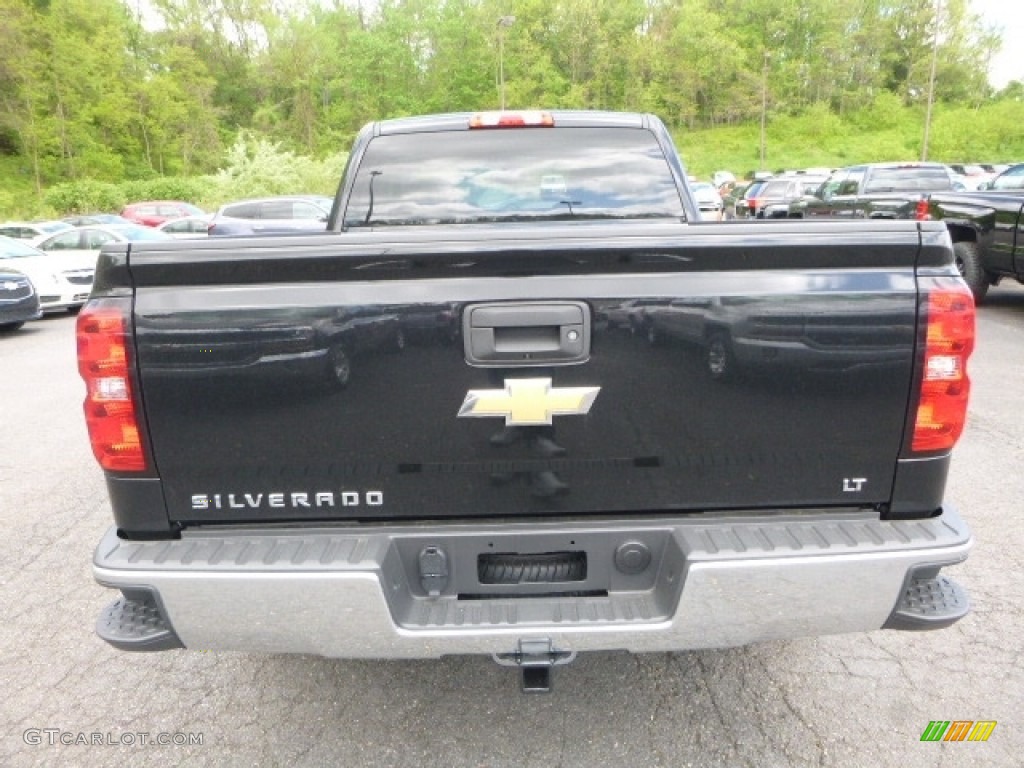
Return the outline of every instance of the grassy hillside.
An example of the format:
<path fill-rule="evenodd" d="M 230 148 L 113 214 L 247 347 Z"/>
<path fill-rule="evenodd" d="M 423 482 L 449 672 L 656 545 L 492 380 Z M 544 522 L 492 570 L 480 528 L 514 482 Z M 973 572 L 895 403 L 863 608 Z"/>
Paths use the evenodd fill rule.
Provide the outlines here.
<path fill-rule="evenodd" d="M 921 159 L 924 125 L 923 111 L 903 108 L 895 101 L 882 98 L 871 108 L 842 119 L 821 106 L 798 116 L 769 120 L 766 132 L 766 169 L 813 167 L 836 167 L 862 162 Z M 979 108 L 937 106 L 934 112 L 929 142 L 928 159 L 945 162 L 1024 162 L 1024 102 L 1008 100 L 993 103 Z M 740 176 L 759 168 L 760 125 L 745 125 L 689 133 L 676 132 L 675 140 L 690 173 L 707 179 L 715 170 L 727 169 Z"/>
<path fill-rule="evenodd" d="M 58 216 L 73 210 L 98 210 L 142 196 L 178 196 L 208 207 L 240 197 L 291 192 L 332 192 L 344 161 L 344 153 L 316 160 L 286 152 L 270 142 L 250 137 L 235 144 L 225 155 L 222 171 L 214 176 L 99 184 L 86 178 L 53 185 L 37 194 L 30 165 L 17 157 L 0 156 L 0 219 Z M 770 118 L 766 132 L 766 169 L 812 167 L 837 167 L 861 162 L 920 159 L 923 136 L 924 111 L 902 107 L 897 99 L 886 93 L 869 108 L 841 118 L 821 104 L 798 116 Z M 1024 162 L 1024 101 L 1005 99 L 978 108 L 937 106 L 933 115 L 928 158 L 944 162 Z M 714 171 L 725 169 L 741 176 L 759 168 L 760 128 L 757 123 L 697 131 L 675 131 L 674 138 L 690 174 L 708 179 Z"/>

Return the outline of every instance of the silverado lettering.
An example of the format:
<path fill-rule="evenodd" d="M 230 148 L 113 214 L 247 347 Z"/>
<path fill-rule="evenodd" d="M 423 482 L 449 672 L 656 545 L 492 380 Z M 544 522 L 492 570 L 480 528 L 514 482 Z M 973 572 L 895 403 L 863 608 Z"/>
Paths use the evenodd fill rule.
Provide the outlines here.
<path fill-rule="evenodd" d="M 680 651 L 822 634 L 949 627 L 968 612 L 967 594 L 945 571 L 969 555 L 971 531 L 944 494 L 951 454 L 964 426 L 974 334 L 974 301 L 955 265 L 949 232 L 943 222 L 872 219 L 764 224 L 702 222 L 669 133 L 652 115 L 570 111 L 432 116 L 372 123 L 357 136 L 325 232 L 104 246 L 92 296 L 78 318 L 79 367 L 87 386 L 85 411 L 93 451 L 106 474 L 114 521 L 95 552 L 94 578 L 122 595 L 102 613 L 97 632 L 113 646 L 133 652 L 188 648 L 375 658 L 420 658 L 479 652 L 524 670 L 524 686 L 546 688 L 550 669 L 587 650 Z"/>
<path fill-rule="evenodd" d="M 382 493 L 378 491 L 368 491 L 364 493 L 352 491 L 321 491 L 319 492 L 277 492 L 248 494 L 193 494 L 191 498 L 192 509 L 197 510 L 220 509 L 224 508 L 237 509 L 286 508 L 333 507 L 337 505 L 352 507 L 362 504 L 369 506 L 381 506 L 384 502 Z"/>

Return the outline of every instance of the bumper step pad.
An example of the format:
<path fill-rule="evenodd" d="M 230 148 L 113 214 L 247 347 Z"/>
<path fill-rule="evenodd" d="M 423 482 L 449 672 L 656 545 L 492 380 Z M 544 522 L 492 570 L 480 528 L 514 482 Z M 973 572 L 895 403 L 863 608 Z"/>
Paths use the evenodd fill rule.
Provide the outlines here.
<path fill-rule="evenodd" d="M 955 623 L 969 612 L 969 601 L 966 590 L 956 582 L 943 575 L 929 578 L 910 578 L 893 612 L 883 627 L 887 629 L 908 630 L 929 630 L 947 627 Z"/>
<path fill-rule="evenodd" d="M 123 596 L 106 607 L 98 619 L 96 631 L 101 638 L 119 650 L 128 651 L 160 651 L 183 648 L 183 644 L 164 617 L 154 597 L 146 592 L 131 597 Z"/>

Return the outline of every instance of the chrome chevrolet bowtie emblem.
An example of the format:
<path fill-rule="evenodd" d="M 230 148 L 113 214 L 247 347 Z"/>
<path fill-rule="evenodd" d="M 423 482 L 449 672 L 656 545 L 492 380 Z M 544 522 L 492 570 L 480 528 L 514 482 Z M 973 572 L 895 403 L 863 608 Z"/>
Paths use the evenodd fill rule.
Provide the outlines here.
<path fill-rule="evenodd" d="M 528 426 L 551 425 L 553 416 L 587 414 L 600 391 L 600 387 L 580 387 L 554 388 L 550 378 L 505 380 L 505 389 L 483 390 L 469 390 L 457 417 L 504 417 L 507 426 Z"/>

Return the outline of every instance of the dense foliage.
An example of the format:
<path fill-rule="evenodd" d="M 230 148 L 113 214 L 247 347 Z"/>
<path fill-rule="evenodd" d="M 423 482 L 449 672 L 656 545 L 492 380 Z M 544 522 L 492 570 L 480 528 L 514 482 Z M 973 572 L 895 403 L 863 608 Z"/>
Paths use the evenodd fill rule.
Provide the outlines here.
<path fill-rule="evenodd" d="M 237 189 L 265 192 L 324 187 L 322 167 L 334 168 L 359 127 L 370 119 L 427 112 L 496 108 L 500 103 L 499 68 L 503 69 L 508 105 L 642 110 L 656 112 L 670 125 L 695 172 L 758 167 L 762 113 L 767 117 L 767 167 L 919 156 L 934 49 L 936 54 L 931 158 L 997 160 L 1024 157 L 1022 85 L 1018 82 L 997 95 L 987 86 L 986 63 L 1001 41 L 968 12 L 967 0 L 673 0 L 120 0 L 0 0 L 0 213 L 68 208 L 150 189 L 129 184 L 164 176 L 206 177 L 195 186 L 170 188 L 209 200 Z M 285 184 L 281 169 L 259 179 L 239 152 L 257 157 L 272 149 L 300 169 Z"/>

